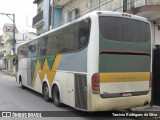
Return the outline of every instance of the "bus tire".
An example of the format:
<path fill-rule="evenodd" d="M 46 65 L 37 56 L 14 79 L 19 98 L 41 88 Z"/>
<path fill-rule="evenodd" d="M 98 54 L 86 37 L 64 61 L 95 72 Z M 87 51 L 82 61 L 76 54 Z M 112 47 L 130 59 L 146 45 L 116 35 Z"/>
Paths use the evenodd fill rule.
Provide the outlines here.
<path fill-rule="evenodd" d="M 49 94 L 49 89 L 47 83 L 44 83 L 43 86 L 42 91 L 43 89 L 43 97 L 46 102 L 49 102 L 50 101 Z"/>
<path fill-rule="evenodd" d="M 23 85 L 21 85 L 22 89 L 23 89 L 27 88 Z"/>
<path fill-rule="evenodd" d="M 25 89 L 25 87 L 22 83 L 22 78 L 23 77 L 19 76 L 19 83 L 21 83 L 22 90 L 23 89 Z"/>
<path fill-rule="evenodd" d="M 55 105 L 55 106 L 60 107 L 61 106 L 60 99 L 60 95 L 59 91 L 58 86 L 55 86 L 53 89 L 52 95 L 53 97 L 53 101 Z"/>

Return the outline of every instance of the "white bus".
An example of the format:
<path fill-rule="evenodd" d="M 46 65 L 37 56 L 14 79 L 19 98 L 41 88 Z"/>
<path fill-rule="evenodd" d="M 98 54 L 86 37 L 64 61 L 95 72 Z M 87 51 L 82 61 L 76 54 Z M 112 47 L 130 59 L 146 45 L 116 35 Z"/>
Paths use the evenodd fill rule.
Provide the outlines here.
<path fill-rule="evenodd" d="M 128 109 L 133 107 L 142 106 L 150 103 L 151 99 L 150 85 L 151 69 L 151 38 L 150 23 L 144 18 L 124 13 L 103 11 L 94 11 L 80 18 L 41 35 L 34 40 L 22 44 L 18 49 L 18 63 L 17 80 L 22 86 L 22 88 L 26 87 L 43 94 L 45 100 L 48 101 L 52 98 L 55 105 L 58 106 L 65 104 L 79 110 L 88 111 L 104 111 L 111 110 Z"/>

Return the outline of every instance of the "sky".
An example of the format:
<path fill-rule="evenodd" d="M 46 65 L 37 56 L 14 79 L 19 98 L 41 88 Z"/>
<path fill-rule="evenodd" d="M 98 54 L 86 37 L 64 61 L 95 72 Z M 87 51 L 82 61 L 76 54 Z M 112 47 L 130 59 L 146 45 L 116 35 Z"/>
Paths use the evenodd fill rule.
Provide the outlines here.
<path fill-rule="evenodd" d="M 35 29 L 32 28 L 32 21 L 33 17 L 37 14 L 37 5 L 32 3 L 35 0 L 0 0 L 0 13 L 5 13 L 13 14 L 14 12 L 15 16 L 15 21 L 18 31 L 23 33 L 26 32 L 36 32 Z M 10 24 L 14 23 L 5 15 L 2 15 L 0 14 L 0 35 L 2 35 L 3 31 L 3 27 L 5 23 L 12 23 Z M 9 17 L 13 18 L 12 16 Z"/>

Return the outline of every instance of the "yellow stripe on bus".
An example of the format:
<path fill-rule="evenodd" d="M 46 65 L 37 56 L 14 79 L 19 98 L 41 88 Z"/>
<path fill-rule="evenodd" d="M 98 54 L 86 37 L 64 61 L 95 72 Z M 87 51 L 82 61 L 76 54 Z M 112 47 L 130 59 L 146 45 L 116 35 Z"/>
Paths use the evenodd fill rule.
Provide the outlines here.
<path fill-rule="evenodd" d="M 55 77 L 56 72 L 58 68 L 60 62 L 62 58 L 62 54 L 58 54 L 55 59 L 54 64 L 53 64 L 51 72 L 47 73 L 48 80 L 50 85 L 51 86 Z"/>
<path fill-rule="evenodd" d="M 38 70 L 40 67 L 40 63 L 38 59 L 35 67 L 35 69 L 34 74 L 32 82 L 32 88 L 34 88 L 36 80 L 37 74 L 38 74 Z"/>
<path fill-rule="evenodd" d="M 120 82 L 129 82 L 144 81 L 149 81 L 150 79 L 150 72 L 126 72 L 122 73 L 100 73 L 100 83 L 105 83 Z"/>
<path fill-rule="evenodd" d="M 39 75 L 41 83 L 43 82 L 45 74 L 46 74 L 50 87 L 51 86 L 55 77 L 56 72 L 57 70 L 62 57 L 62 54 L 58 54 L 55 59 L 54 63 L 52 67 L 52 70 L 49 69 L 49 66 L 47 60 L 44 61 L 43 69 L 41 70 L 36 68 L 40 68 L 40 64 L 39 60 L 37 60 L 36 67 L 34 74 L 34 76 L 32 82 L 32 87 L 34 88 L 37 77 L 37 73 Z"/>

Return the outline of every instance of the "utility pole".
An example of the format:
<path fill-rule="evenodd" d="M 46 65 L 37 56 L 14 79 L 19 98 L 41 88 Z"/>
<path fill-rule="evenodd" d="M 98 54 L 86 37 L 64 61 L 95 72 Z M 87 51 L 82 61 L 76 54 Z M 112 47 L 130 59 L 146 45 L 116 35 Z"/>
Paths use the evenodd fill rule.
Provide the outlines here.
<path fill-rule="evenodd" d="M 6 15 L 13 23 L 13 41 L 12 45 L 13 55 L 15 55 L 15 46 L 16 42 L 15 35 L 15 14 L 13 13 L 14 14 L 4 13 L 0 13 L 2 15 Z M 10 17 L 11 15 L 12 17 L 13 18 Z"/>

